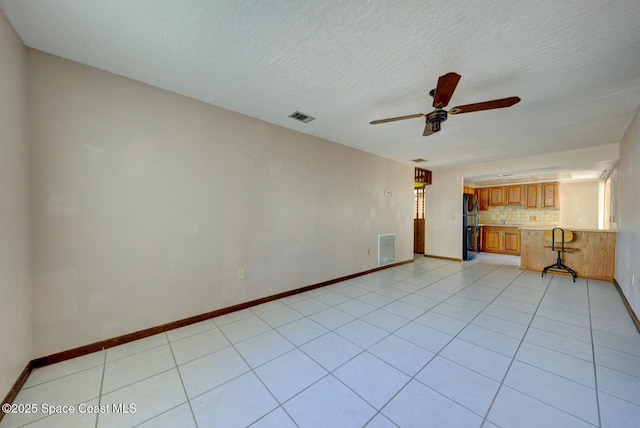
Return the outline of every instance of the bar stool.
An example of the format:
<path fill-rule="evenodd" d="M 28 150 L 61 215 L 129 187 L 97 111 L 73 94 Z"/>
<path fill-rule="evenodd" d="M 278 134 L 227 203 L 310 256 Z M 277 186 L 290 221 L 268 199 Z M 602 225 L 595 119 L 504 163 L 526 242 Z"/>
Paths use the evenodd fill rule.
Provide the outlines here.
<path fill-rule="evenodd" d="M 563 263 L 561 254 L 564 252 L 574 252 L 578 250 L 577 248 L 569 248 L 565 247 L 565 243 L 573 241 L 574 236 L 572 231 L 566 231 L 561 228 L 557 227 L 549 231 L 546 231 L 544 237 L 545 241 L 551 241 L 551 246 L 545 245 L 545 248 L 551 248 L 552 250 L 557 252 L 557 259 L 555 263 L 544 268 L 541 276 L 544 277 L 544 275 L 547 271 L 556 272 L 567 272 L 571 274 L 573 278 L 574 283 L 578 274 L 575 271 L 567 266 Z M 561 245 L 558 249 L 556 243 L 560 242 Z"/>

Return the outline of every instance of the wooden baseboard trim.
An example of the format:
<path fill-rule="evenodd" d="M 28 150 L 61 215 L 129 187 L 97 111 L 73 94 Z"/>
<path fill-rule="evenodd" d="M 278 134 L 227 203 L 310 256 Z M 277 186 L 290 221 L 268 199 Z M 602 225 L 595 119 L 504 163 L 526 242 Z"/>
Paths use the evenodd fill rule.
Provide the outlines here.
<path fill-rule="evenodd" d="M 613 285 L 614 284 L 621 297 L 626 308 L 634 324 L 639 333 L 640 333 L 640 321 L 629 303 L 620 286 L 616 279 L 614 277 L 613 281 Z"/>
<path fill-rule="evenodd" d="M 35 359 L 30 362 L 32 368 L 37 368 L 60 362 L 147 337 L 181 327 L 237 311 L 268 302 L 319 288 L 379 271 L 414 262 L 410 259 L 356 273 L 292 290 L 235 305 L 194 316 L 135 332 L 97 342 Z"/>
<path fill-rule="evenodd" d="M 425 254 L 424 257 L 433 258 L 443 260 L 459 262 L 463 262 L 462 258 L 455 258 L 439 256 L 433 255 Z"/>
<path fill-rule="evenodd" d="M 15 399 L 19 392 L 22 388 L 27 380 L 33 368 L 33 361 L 29 361 L 24 369 L 19 376 L 16 381 L 3 400 L 2 404 L 8 403 L 12 403 Z M 4 418 L 5 412 L 0 409 L 0 422 Z"/>

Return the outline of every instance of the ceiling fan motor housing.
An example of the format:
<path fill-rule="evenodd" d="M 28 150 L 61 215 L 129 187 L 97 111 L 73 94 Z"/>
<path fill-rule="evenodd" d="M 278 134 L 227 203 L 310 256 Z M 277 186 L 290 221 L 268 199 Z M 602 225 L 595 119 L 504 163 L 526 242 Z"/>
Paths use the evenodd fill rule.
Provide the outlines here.
<path fill-rule="evenodd" d="M 432 112 L 427 114 L 426 117 L 426 122 L 429 123 L 443 122 L 448 119 L 447 118 L 447 112 L 441 109 L 437 109 Z"/>
<path fill-rule="evenodd" d="M 426 115 L 426 124 L 432 123 L 432 132 L 438 132 L 440 129 L 440 123 L 447 120 L 447 112 L 442 109 L 437 109 L 432 112 Z"/>

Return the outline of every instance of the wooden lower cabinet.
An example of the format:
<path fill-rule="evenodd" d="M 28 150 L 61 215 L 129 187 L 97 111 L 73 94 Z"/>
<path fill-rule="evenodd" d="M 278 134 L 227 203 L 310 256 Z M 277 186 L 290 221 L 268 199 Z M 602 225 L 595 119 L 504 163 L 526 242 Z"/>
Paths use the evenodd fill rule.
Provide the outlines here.
<path fill-rule="evenodd" d="M 517 227 L 499 226 L 482 226 L 482 251 L 494 253 L 516 255 L 520 255 L 520 231 Z"/>
<path fill-rule="evenodd" d="M 483 227 L 482 251 L 487 252 L 500 252 L 501 248 L 500 240 L 500 231 L 495 228 L 491 227 Z"/>
<path fill-rule="evenodd" d="M 504 251 L 509 254 L 515 254 L 520 255 L 520 232 L 517 228 L 515 231 L 508 230 L 504 231 Z"/>

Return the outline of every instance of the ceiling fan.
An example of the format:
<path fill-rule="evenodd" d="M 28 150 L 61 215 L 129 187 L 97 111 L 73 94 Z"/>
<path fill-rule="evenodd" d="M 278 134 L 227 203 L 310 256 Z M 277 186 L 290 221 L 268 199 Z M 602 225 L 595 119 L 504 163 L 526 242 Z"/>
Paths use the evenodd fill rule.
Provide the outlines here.
<path fill-rule="evenodd" d="M 428 136 L 441 130 L 441 123 L 447 120 L 448 114 L 459 114 L 485 110 L 504 108 L 512 106 L 520 101 L 520 97 L 512 97 L 458 106 L 451 108 L 448 112 L 444 109 L 448 104 L 452 96 L 461 77 L 459 74 L 451 72 L 439 77 L 437 87 L 431 90 L 430 94 L 433 98 L 433 107 L 436 109 L 430 113 L 421 113 L 377 120 L 370 122 L 370 124 L 378 124 L 421 117 L 426 117 L 426 125 L 422 136 Z"/>

